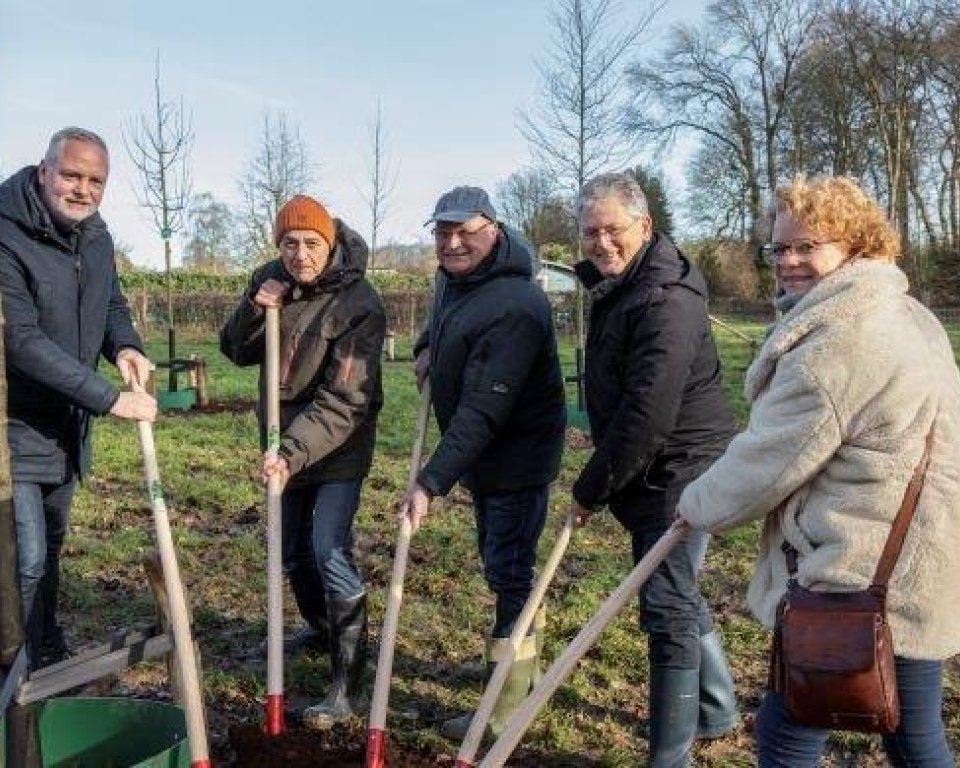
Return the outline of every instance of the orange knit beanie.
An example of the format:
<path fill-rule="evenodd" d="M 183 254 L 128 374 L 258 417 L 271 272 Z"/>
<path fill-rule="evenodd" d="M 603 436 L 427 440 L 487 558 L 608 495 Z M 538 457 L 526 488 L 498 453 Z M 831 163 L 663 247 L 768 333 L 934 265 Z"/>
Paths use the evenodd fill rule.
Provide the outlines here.
<path fill-rule="evenodd" d="M 334 246 L 335 232 L 335 223 L 324 206 L 313 198 L 305 195 L 297 195 L 283 205 L 277 214 L 274 231 L 274 242 L 278 247 L 283 236 L 287 231 L 296 230 L 310 230 L 318 232 L 327 242 L 330 247 Z"/>

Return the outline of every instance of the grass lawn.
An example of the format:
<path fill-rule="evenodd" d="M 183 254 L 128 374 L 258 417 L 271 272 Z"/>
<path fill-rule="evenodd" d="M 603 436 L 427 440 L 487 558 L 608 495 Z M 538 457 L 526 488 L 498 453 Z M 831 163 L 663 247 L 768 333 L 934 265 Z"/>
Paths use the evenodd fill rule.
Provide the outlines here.
<path fill-rule="evenodd" d="M 225 734 L 228 723 L 259 720 L 265 691 L 265 664 L 249 654 L 265 637 L 265 526 L 253 413 L 249 411 L 163 417 L 154 428 L 163 483 L 175 519 L 174 532 L 182 571 L 191 598 L 203 660 L 203 676 L 214 750 L 219 766 L 230 763 Z M 466 494 L 459 490 L 440 503 L 411 546 L 391 696 L 390 737 L 409 744 L 441 746 L 451 756 L 458 748 L 439 739 L 434 724 L 477 701 L 478 685 L 459 672 L 462 664 L 478 657 L 493 610 L 475 550 L 471 508 Z M 135 427 L 108 417 L 96 427 L 95 469 L 78 496 L 64 560 L 63 617 L 74 645 L 101 641 L 109 630 L 151 620 L 154 608 L 139 561 L 153 545 L 150 513 L 142 487 L 141 462 Z M 633 608 L 620 615 L 549 704 L 524 739 L 522 750 L 542 766 L 636 766 L 644 761 L 647 684 L 645 648 Z M 702 577 L 703 588 L 723 630 L 747 724 L 729 738 L 696 746 L 697 766 L 753 766 L 751 721 L 765 686 L 768 636 L 746 612 L 744 596 L 753 560 L 755 529 L 745 529 L 714 541 Z M 404 492 L 417 396 L 407 361 L 384 365 L 386 404 L 381 420 L 377 454 L 357 523 L 357 550 L 372 601 L 372 636 L 378 636 L 397 525 L 392 505 Z M 547 659 L 554 658 L 630 569 L 628 537 L 611 517 L 599 514 L 574 540 L 549 592 Z M 202 354 L 210 364 L 211 396 L 219 400 L 253 400 L 256 370 L 234 368 L 220 356 L 212 339 L 179 342 L 178 355 Z M 540 548 L 543 558 L 552 546 L 570 499 L 566 493 L 588 453 L 578 435 L 572 435 Z M 162 664 L 144 664 L 95 688 L 104 694 L 165 697 L 166 673 Z M 300 658 L 286 665 L 288 696 L 299 705 L 323 694 L 328 668 L 324 658 Z M 846 735 L 833 741 L 825 766 L 884 766 L 878 739 Z M 726 387 L 742 420 L 746 415 L 740 388 L 751 350 L 727 332 L 716 329 L 724 360 Z M 947 678 L 945 714 L 953 747 L 960 755 L 960 676 L 953 666 Z M 737 327 L 758 338 L 763 331 L 759 324 L 737 323 Z M 287 623 L 296 624 L 296 608 L 288 594 Z M 150 345 L 153 358 L 164 357 L 161 339 Z M 572 349 L 564 347 L 565 366 L 572 369 Z M 409 344 L 400 345 L 399 354 L 409 358 Z"/>

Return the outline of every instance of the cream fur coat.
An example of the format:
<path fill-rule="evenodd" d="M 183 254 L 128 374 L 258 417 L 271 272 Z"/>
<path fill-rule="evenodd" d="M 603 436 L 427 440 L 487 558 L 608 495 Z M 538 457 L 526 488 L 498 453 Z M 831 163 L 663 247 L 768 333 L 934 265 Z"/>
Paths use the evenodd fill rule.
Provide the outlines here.
<path fill-rule="evenodd" d="M 897 655 L 918 659 L 945 659 L 960 651 L 960 411 L 960 377 L 945 330 L 931 313 L 907 294 L 907 280 L 897 266 L 859 259 L 826 276 L 775 326 L 746 375 L 745 390 L 752 407 L 748 428 L 734 439 L 721 459 L 684 491 L 677 511 L 695 527 L 719 531 L 765 517 L 754 576 L 748 591 L 748 605 L 763 624 L 771 628 L 788 576 L 781 544 L 785 538 L 800 552 L 798 577 L 801 585 L 820 591 L 862 590 L 869 584 L 909 480 L 922 455 L 927 432 L 934 427 L 931 461 L 917 510 L 889 585 L 888 610 Z"/>

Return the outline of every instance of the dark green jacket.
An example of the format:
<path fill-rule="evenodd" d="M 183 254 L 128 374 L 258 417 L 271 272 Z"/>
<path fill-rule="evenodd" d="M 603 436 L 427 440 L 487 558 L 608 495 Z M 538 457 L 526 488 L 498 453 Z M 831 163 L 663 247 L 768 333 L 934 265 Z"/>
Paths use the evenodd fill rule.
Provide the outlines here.
<path fill-rule="evenodd" d="M 281 442 L 279 453 L 286 458 L 292 474 L 291 488 L 315 483 L 360 479 L 368 474 L 373 455 L 377 417 L 383 402 L 380 364 L 387 319 L 380 297 L 364 276 L 368 248 L 360 236 L 337 219 L 337 237 L 330 264 L 315 285 L 293 285 L 280 312 L 280 412 Z M 220 334 L 221 352 L 238 366 L 261 365 L 259 417 L 262 447 L 266 446 L 265 403 L 265 310 L 251 300 L 267 278 L 294 283 L 278 259 L 254 271 L 249 288 Z"/>

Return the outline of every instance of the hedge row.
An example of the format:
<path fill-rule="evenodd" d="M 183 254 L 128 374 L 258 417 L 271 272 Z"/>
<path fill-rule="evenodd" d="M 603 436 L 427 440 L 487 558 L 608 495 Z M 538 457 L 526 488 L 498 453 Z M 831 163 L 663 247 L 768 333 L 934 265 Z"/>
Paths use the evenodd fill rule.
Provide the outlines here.
<path fill-rule="evenodd" d="M 220 294 L 238 295 L 248 285 L 249 277 L 248 273 L 213 274 L 180 268 L 171 271 L 172 292 L 177 295 Z M 120 281 L 124 291 L 130 297 L 145 292 L 151 295 L 165 295 L 167 287 L 166 272 L 138 269 L 120 273 Z M 382 292 L 425 292 L 430 290 L 432 285 L 432 277 L 397 273 L 376 272 L 370 277 L 373 284 Z"/>

